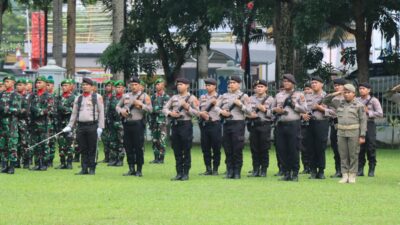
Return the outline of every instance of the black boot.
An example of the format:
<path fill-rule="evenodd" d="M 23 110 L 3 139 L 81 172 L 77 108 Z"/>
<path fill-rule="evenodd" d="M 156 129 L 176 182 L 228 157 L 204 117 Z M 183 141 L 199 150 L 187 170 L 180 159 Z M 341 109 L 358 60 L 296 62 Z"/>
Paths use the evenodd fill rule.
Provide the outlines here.
<path fill-rule="evenodd" d="M 357 176 L 364 176 L 364 166 L 359 166 Z"/>
<path fill-rule="evenodd" d="M 150 164 L 158 164 L 159 162 L 159 155 L 154 154 L 154 160 L 150 161 Z"/>
<path fill-rule="evenodd" d="M 280 168 L 279 169 L 278 173 L 274 174 L 274 176 L 283 176 L 284 174 L 283 170 Z"/>
<path fill-rule="evenodd" d="M 7 173 L 8 171 L 8 161 L 2 161 L 2 166 L 1 173 Z"/>
<path fill-rule="evenodd" d="M 72 156 L 68 156 L 67 161 L 66 169 L 73 169 L 72 162 L 73 158 L 72 160 Z"/>
<path fill-rule="evenodd" d="M 134 164 L 129 164 L 129 171 L 128 172 L 123 174 L 123 176 L 134 176 L 136 174 Z"/>
<path fill-rule="evenodd" d="M 225 179 L 233 179 L 234 177 L 234 172 L 233 168 L 229 167 L 228 166 L 226 174 Z"/>
<path fill-rule="evenodd" d="M 40 161 L 36 159 L 35 160 L 35 166 L 30 169 L 31 170 L 35 171 L 39 171 L 41 166 L 40 163 Z"/>
<path fill-rule="evenodd" d="M 334 174 L 329 177 L 334 178 L 341 178 L 342 177 L 341 170 L 340 166 L 335 168 L 336 170 L 335 174 Z"/>
<path fill-rule="evenodd" d="M 95 173 L 96 167 L 94 166 L 95 167 L 90 167 L 89 170 L 88 174 L 91 175 L 95 175 Z"/>
<path fill-rule="evenodd" d="M 213 174 L 211 166 L 207 165 L 206 167 L 206 171 L 202 173 L 198 174 L 201 175 L 207 175 L 205 176 L 209 175 L 212 175 Z"/>
<path fill-rule="evenodd" d="M 319 169 L 316 177 L 318 179 L 325 179 L 324 170 L 323 169 Z"/>
<path fill-rule="evenodd" d="M 214 166 L 212 171 L 212 175 L 217 176 L 218 174 L 218 166 Z"/>
<path fill-rule="evenodd" d="M 118 161 L 117 159 L 110 158 L 109 163 L 108 162 L 107 166 L 116 166 L 116 165 Z"/>
<path fill-rule="evenodd" d="M 116 167 L 122 167 L 123 165 L 123 159 L 117 159 L 117 160 L 115 164 Z"/>
<path fill-rule="evenodd" d="M 164 164 L 164 155 L 162 154 L 159 155 L 158 163 L 160 164 Z"/>
<path fill-rule="evenodd" d="M 139 165 L 137 165 L 137 170 L 135 176 L 142 177 L 143 176 L 142 173 L 142 165 L 137 164 Z"/>
<path fill-rule="evenodd" d="M 88 170 L 87 166 L 82 164 L 81 169 L 82 170 L 78 173 L 75 173 L 75 175 L 87 175 L 88 174 Z"/>
<path fill-rule="evenodd" d="M 368 176 L 370 177 L 374 177 L 375 169 L 375 165 L 371 164 L 369 165 Z"/>
<path fill-rule="evenodd" d="M 48 159 L 50 160 L 46 162 L 48 163 L 46 163 L 47 167 L 53 167 L 53 159 Z"/>
<path fill-rule="evenodd" d="M 14 174 L 15 170 L 14 171 L 15 166 L 15 162 L 10 162 L 10 165 L 8 169 L 8 174 Z"/>
<path fill-rule="evenodd" d="M 291 179 L 291 174 L 289 170 L 288 172 L 284 172 L 283 175 L 279 180 L 282 181 L 290 181 Z"/>
<path fill-rule="evenodd" d="M 234 176 L 233 179 L 240 179 L 241 177 L 241 168 L 239 167 L 240 168 L 235 168 L 234 172 Z"/>
<path fill-rule="evenodd" d="M 23 169 L 29 169 L 30 163 L 29 164 L 29 159 L 24 159 L 23 162 Z"/>
<path fill-rule="evenodd" d="M 80 153 L 75 153 L 74 157 L 73 162 L 80 162 Z"/>
<path fill-rule="evenodd" d="M 262 177 L 266 177 L 267 175 L 267 167 L 266 166 L 262 166 L 260 172 L 259 176 Z"/>
<path fill-rule="evenodd" d="M 105 152 L 105 156 L 104 160 L 101 161 L 101 163 L 108 163 L 109 161 L 109 155 L 110 155 L 109 151 L 105 151 L 104 154 Z"/>
<path fill-rule="evenodd" d="M 181 180 L 183 176 L 183 172 L 181 168 L 177 167 L 176 168 L 177 175 L 175 177 L 171 178 L 171 181 L 179 181 Z"/>
<path fill-rule="evenodd" d="M 247 176 L 249 177 L 259 177 L 260 172 L 260 168 L 257 166 L 253 166 L 253 168 L 252 173 Z"/>
<path fill-rule="evenodd" d="M 48 166 L 47 162 L 42 159 L 40 159 L 39 162 L 40 167 L 40 171 L 46 171 L 47 169 L 47 164 Z"/>
<path fill-rule="evenodd" d="M 317 179 L 317 169 L 316 168 L 312 168 L 311 170 L 309 179 Z"/>
<path fill-rule="evenodd" d="M 57 169 L 66 169 L 65 158 L 65 156 L 61 156 L 60 159 L 60 165 L 54 168 Z"/>
<path fill-rule="evenodd" d="M 190 169 L 186 168 L 183 170 L 183 174 L 181 178 L 181 181 L 185 181 L 189 180 L 189 170 Z"/>
<path fill-rule="evenodd" d="M 15 161 L 15 166 L 13 167 L 17 168 L 21 168 L 21 159 L 17 159 L 16 163 Z"/>
<path fill-rule="evenodd" d="M 290 177 L 290 181 L 298 182 L 298 171 L 292 171 Z"/>

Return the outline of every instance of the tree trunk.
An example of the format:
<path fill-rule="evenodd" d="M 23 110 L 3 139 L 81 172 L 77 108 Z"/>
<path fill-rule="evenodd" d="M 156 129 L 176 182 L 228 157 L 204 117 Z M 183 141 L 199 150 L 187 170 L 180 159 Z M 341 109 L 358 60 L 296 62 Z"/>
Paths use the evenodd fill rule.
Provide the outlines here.
<path fill-rule="evenodd" d="M 4 10 L 5 4 L 3 0 L 0 0 L 0 50 L 1 48 L 2 40 L 3 24 L 3 16 L 5 9 Z"/>
<path fill-rule="evenodd" d="M 371 44 L 371 34 L 369 30 L 373 27 L 369 23 L 367 27 L 365 16 L 363 14 L 363 5 L 361 0 L 355 0 L 353 6 L 353 10 L 355 18 L 355 29 L 356 49 L 357 49 L 356 53 L 357 57 L 358 73 L 358 82 L 367 82 L 369 77 L 369 55 Z"/>
<path fill-rule="evenodd" d="M 199 51 L 197 62 L 199 79 L 204 79 L 208 77 L 208 62 L 209 64 L 208 56 L 208 52 L 207 45 L 204 44 L 200 46 L 200 53 Z"/>
<path fill-rule="evenodd" d="M 294 54 L 293 33 L 294 27 L 292 18 L 293 8 L 293 0 L 284 1 L 276 0 L 276 12 L 274 24 L 275 24 L 274 31 L 274 36 L 276 48 L 276 82 L 280 80 L 285 73 L 294 73 L 293 66 L 294 58 Z"/>
<path fill-rule="evenodd" d="M 43 65 L 47 65 L 48 47 L 48 8 L 47 6 L 43 9 L 44 15 L 44 47 Z"/>
<path fill-rule="evenodd" d="M 55 60 L 57 65 L 61 67 L 63 66 L 63 57 L 62 53 L 63 47 L 63 37 L 62 16 L 62 10 L 63 0 L 53 0 L 53 57 Z"/>
<path fill-rule="evenodd" d="M 67 76 L 68 78 L 72 78 L 74 76 L 75 72 L 75 56 L 76 34 L 76 0 L 68 0 L 67 21 L 67 56 L 66 60 Z"/>
<path fill-rule="evenodd" d="M 112 10 L 113 24 L 113 28 L 112 35 L 113 43 L 119 43 L 121 38 L 123 29 L 124 29 L 125 17 L 125 0 L 112 0 Z M 117 80 L 123 80 L 125 75 L 121 72 L 114 74 L 113 78 Z"/>

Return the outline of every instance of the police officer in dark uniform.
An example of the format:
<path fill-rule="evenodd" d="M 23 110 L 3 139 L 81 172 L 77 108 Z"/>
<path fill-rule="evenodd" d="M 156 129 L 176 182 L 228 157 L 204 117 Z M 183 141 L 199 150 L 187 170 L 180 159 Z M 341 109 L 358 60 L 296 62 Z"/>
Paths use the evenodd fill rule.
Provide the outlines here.
<path fill-rule="evenodd" d="M 79 96 L 75 98 L 72 114 L 68 126 L 63 129 L 63 132 L 71 132 L 73 127 L 77 122 L 77 139 L 80 150 L 82 154 L 81 167 L 82 170 L 75 175 L 94 175 L 96 167 L 97 147 L 97 139 L 101 137 L 102 130 L 104 129 L 104 104 L 101 95 L 93 92 L 93 81 L 88 78 L 83 78 L 82 87 L 83 93 Z"/>
<path fill-rule="evenodd" d="M 253 168 L 252 172 L 248 177 L 266 177 L 267 173 L 267 169 L 269 165 L 269 151 L 271 144 L 271 134 L 272 116 L 271 105 L 273 104 L 274 98 L 267 95 L 268 87 L 268 83 L 264 80 L 257 80 L 253 86 L 255 90 L 255 94 L 250 97 L 248 110 L 247 115 L 247 126 L 250 133 L 250 147 L 251 151 Z"/>
<path fill-rule="evenodd" d="M 163 108 L 163 112 L 169 119 L 171 123 L 171 142 L 176 162 L 176 169 L 177 175 L 170 180 L 176 181 L 184 181 L 189 179 L 189 171 L 191 167 L 191 152 L 193 133 L 192 117 L 198 115 L 198 102 L 197 98 L 189 93 L 188 90 L 190 82 L 185 78 L 177 78 L 176 83 L 178 93 L 170 98 Z"/>
<path fill-rule="evenodd" d="M 307 113 L 307 107 L 303 93 L 294 91 L 294 86 L 296 83 L 294 76 L 291 74 L 285 74 L 283 77 L 284 90 L 277 94 L 273 106 L 273 111 L 278 117 L 276 139 L 277 148 L 281 156 L 284 175 L 281 180 L 286 181 L 298 181 L 299 161 L 298 145 L 300 128 L 300 113 Z"/>
<path fill-rule="evenodd" d="M 218 97 L 216 90 L 217 80 L 210 78 L 204 80 L 206 85 L 206 89 L 208 93 L 203 95 L 200 97 L 199 114 L 199 125 L 201 132 L 201 146 L 203 154 L 204 162 L 207 170 L 199 175 L 218 175 L 218 168 L 220 164 L 221 153 L 222 133 L 222 127 L 220 121 L 220 117 L 216 105 Z"/>
<path fill-rule="evenodd" d="M 310 159 L 309 153 L 307 150 L 306 145 L 306 141 L 307 129 L 309 125 L 309 121 L 305 121 L 302 117 L 301 122 L 300 142 L 299 146 L 301 155 L 301 161 L 303 165 L 303 170 L 300 174 L 310 174 L 311 170 Z M 303 93 L 305 96 L 305 98 L 308 106 L 312 101 L 312 96 L 313 92 L 311 88 L 311 83 L 307 81 L 304 85 L 303 89 Z"/>
<path fill-rule="evenodd" d="M 228 88 L 229 92 L 222 95 L 217 102 L 217 107 L 219 107 L 220 113 L 224 120 L 223 129 L 223 146 L 225 151 L 226 157 L 227 172 L 225 178 L 230 179 L 241 179 L 241 171 L 243 163 L 243 155 L 245 128 L 245 118 L 246 108 L 249 102 L 249 98 L 246 93 L 241 92 L 240 87 L 242 81 L 239 76 L 231 76 L 228 81 Z"/>

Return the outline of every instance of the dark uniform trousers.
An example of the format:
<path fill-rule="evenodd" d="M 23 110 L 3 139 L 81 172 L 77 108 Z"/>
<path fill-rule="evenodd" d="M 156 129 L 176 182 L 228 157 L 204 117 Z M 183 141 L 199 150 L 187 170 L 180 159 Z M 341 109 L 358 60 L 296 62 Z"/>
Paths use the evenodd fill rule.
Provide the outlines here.
<path fill-rule="evenodd" d="M 248 125 L 248 129 L 250 133 L 250 146 L 252 157 L 253 168 L 258 168 L 263 167 L 268 168 L 269 164 L 269 150 L 271 146 L 271 122 L 267 121 L 260 121 L 256 122 L 250 122 Z"/>
<path fill-rule="evenodd" d="M 374 121 L 375 120 L 368 120 L 367 125 L 367 129 L 365 142 L 364 144 L 360 146 L 359 161 L 359 167 L 364 167 L 366 163 L 366 160 L 365 155 L 367 155 L 368 163 L 369 161 L 369 166 L 375 166 L 377 162 L 376 159 L 376 125 Z"/>
<path fill-rule="evenodd" d="M 277 132 L 278 128 L 277 123 L 274 127 L 273 133 L 274 137 L 274 143 L 276 155 L 277 162 L 277 166 L 279 170 L 279 172 L 282 172 L 283 168 L 282 167 L 282 157 L 280 155 L 281 151 L 279 151 L 277 143 Z M 279 174 L 278 172 L 277 176 Z"/>
<path fill-rule="evenodd" d="M 209 167 L 213 166 L 214 170 L 217 170 L 220 164 L 221 155 L 222 133 L 222 127 L 220 121 L 214 121 L 210 122 L 205 122 L 203 126 L 200 123 L 201 137 L 201 146 L 205 165 Z"/>
<path fill-rule="evenodd" d="M 330 139 L 331 147 L 333 151 L 334 156 L 335 166 L 336 171 L 340 171 L 341 169 L 341 164 L 340 155 L 338 149 L 338 143 L 337 130 L 335 127 L 335 125 L 330 125 Z"/>
<path fill-rule="evenodd" d="M 92 122 L 78 122 L 77 135 L 77 139 L 79 147 L 81 151 L 82 162 L 81 160 L 81 162 L 82 170 L 86 170 L 88 168 L 95 168 L 96 166 L 95 158 L 98 156 L 96 156 L 97 144 L 97 133 L 98 123 L 99 122 L 96 121 Z"/>
<path fill-rule="evenodd" d="M 229 171 L 231 170 L 238 174 L 240 174 L 243 162 L 243 155 L 245 128 L 245 120 L 229 120 L 224 123 L 223 130 L 223 146 L 225 151 L 226 159 L 227 170 Z"/>
<path fill-rule="evenodd" d="M 143 150 L 144 140 L 144 131 L 145 127 L 143 122 L 142 120 L 138 120 L 136 121 L 128 121 L 123 123 L 124 133 L 124 145 L 127 157 L 127 161 L 129 165 L 138 165 L 139 167 L 143 165 L 144 163 L 144 154 Z"/>
<path fill-rule="evenodd" d="M 174 125 L 171 126 L 171 145 L 173 149 L 176 163 L 176 171 L 178 175 L 188 174 L 191 167 L 191 151 L 193 135 L 193 126 L 191 120 L 187 120 L 185 121 L 179 121 Z"/>
<path fill-rule="evenodd" d="M 300 120 L 296 121 L 290 121 L 284 122 L 282 121 L 278 122 L 277 130 L 276 135 L 277 135 L 276 140 L 277 148 L 279 152 L 278 154 L 281 159 L 282 166 L 283 172 L 288 173 L 286 172 L 291 172 L 298 173 L 299 169 L 299 158 L 298 143 L 299 139 L 298 137 L 300 130 Z"/>
<path fill-rule="evenodd" d="M 309 125 L 301 125 L 301 128 L 299 140 L 299 150 L 301 154 L 301 159 L 303 166 L 304 170 L 307 171 L 311 168 L 310 155 L 309 151 L 306 146 L 307 146 L 306 139 Z"/>
<path fill-rule="evenodd" d="M 327 146 L 327 142 L 328 134 L 329 124 L 328 120 L 310 120 L 310 125 L 307 127 L 305 139 L 306 147 L 310 157 L 310 161 L 311 169 L 315 171 L 318 169 L 323 171 L 326 166 L 325 151 Z"/>

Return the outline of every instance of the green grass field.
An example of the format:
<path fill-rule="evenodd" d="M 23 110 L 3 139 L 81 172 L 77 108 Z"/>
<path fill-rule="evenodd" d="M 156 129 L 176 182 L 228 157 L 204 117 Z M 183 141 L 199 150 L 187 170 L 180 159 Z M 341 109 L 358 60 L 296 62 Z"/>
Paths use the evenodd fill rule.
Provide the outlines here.
<path fill-rule="evenodd" d="M 74 170 L 56 170 L 51 168 L 46 172 L 36 172 L 18 169 L 15 175 L 0 174 L 0 224 L 151 224 L 359 224 L 400 224 L 400 151 L 386 150 L 378 150 L 378 165 L 375 178 L 362 177 L 357 179 L 357 184 L 337 184 L 338 179 L 309 180 L 307 175 L 301 175 L 299 183 L 278 181 L 273 175 L 277 171 L 274 151 L 270 153 L 271 163 L 267 178 L 247 178 L 245 175 L 250 168 L 250 152 L 246 149 L 244 156 L 245 163 L 241 180 L 224 180 L 221 176 L 208 177 L 196 175 L 204 170 L 200 148 L 195 147 L 192 152 L 192 166 L 189 182 L 171 182 L 170 178 L 175 175 L 173 154 L 169 149 L 165 165 L 153 165 L 146 163 L 152 159 L 151 146 L 147 146 L 145 156 L 144 177 L 123 177 L 122 174 L 128 170 L 126 165 L 122 168 L 108 167 L 104 164 L 99 164 L 96 176 L 75 176 L 74 173 L 79 171 L 78 164 L 74 163 Z M 333 163 L 331 150 L 327 150 L 327 177 L 333 173 Z M 224 165 L 219 172 L 224 172 Z M 102 152 L 99 158 L 103 158 Z"/>

